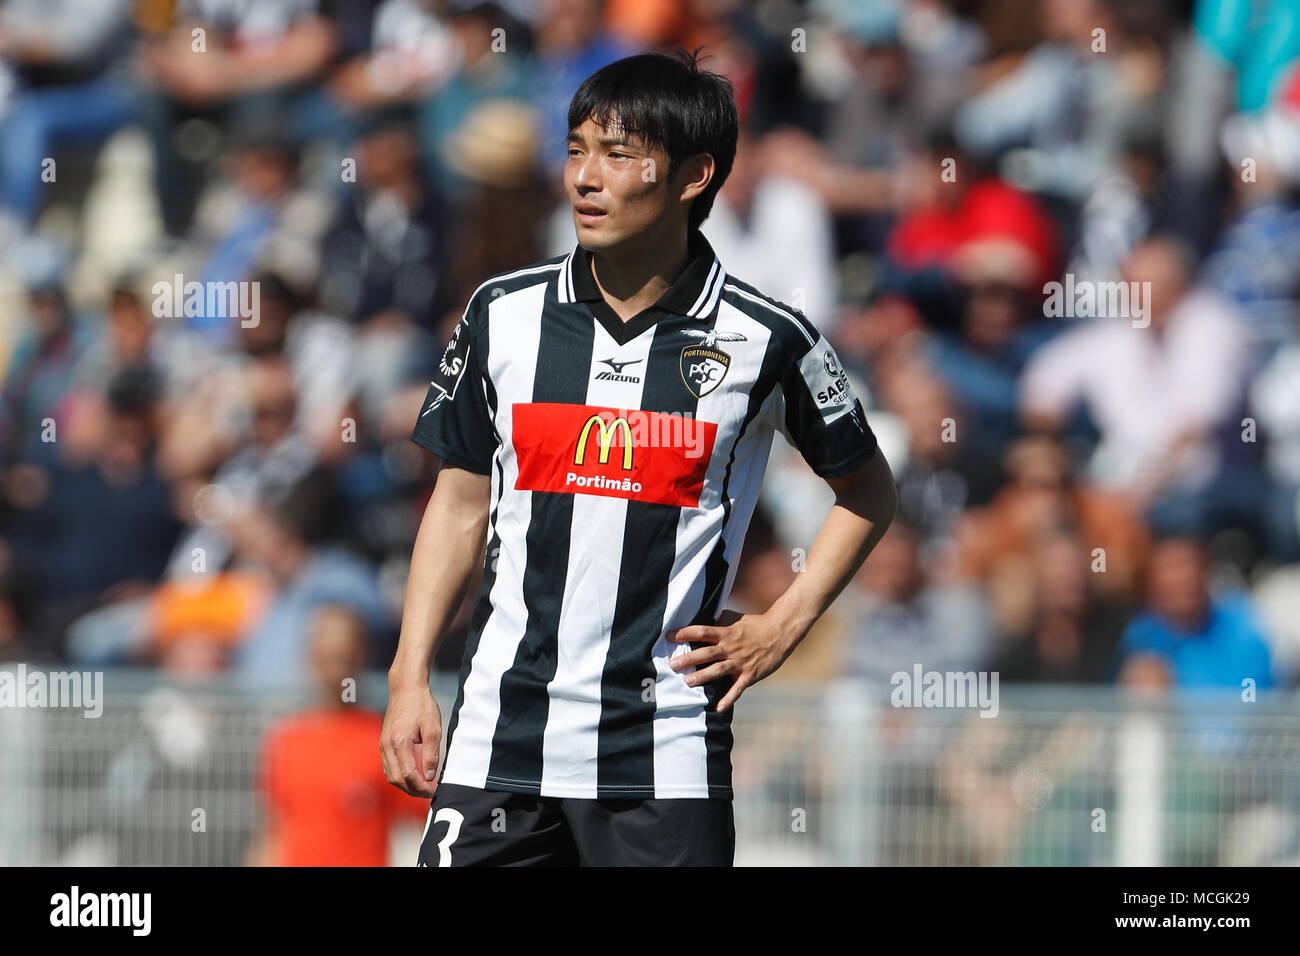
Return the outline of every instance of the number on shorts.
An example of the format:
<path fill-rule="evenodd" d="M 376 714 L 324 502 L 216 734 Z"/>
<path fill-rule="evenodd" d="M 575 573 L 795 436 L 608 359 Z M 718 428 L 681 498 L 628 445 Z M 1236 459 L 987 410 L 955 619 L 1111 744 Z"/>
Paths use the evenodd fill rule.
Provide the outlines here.
<path fill-rule="evenodd" d="M 439 856 L 438 867 L 451 867 L 451 846 L 458 837 L 464 818 L 463 814 L 459 811 L 449 807 L 443 807 L 431 819 L 436 822 L 445 822 L 449 824 L 447 833 L 437 844 Z"/>

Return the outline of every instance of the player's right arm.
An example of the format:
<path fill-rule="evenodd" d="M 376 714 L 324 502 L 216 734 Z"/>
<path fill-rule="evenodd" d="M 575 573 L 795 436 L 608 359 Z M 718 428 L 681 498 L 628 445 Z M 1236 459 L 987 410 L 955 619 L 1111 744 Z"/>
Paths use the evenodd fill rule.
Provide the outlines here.
<path fill-rule="evenodd" d="M 457 467 L 442 467 L 416 537 L 408 579 L 398 650 L 388 675 L 389 701 L 381 738 L 381 753 L 387 781 L 415 796 L 431 796 L 435 791 L 442 733 L 441 717 L 429 686 L 429 674 L 439 639 L 451 625 L 482 558 L 488 515 L 491 478 Z"/>
<path fill-rule="evenodd" d="M 440 715 L 429 688 L 429 673 L 437 643 L 451 624 L 472 579 L 482 565 L 491 491 L 491 465 L 496 449 L 495 432 L 486 396 L 488 386 L 478 339 L 487 309 L 479 296 L 474 297 L 443 352 L 411 439 L 438 457 L 442 465 L 415 542 L 409 574 L 398 650 L 389 673 L 389 704 L 380 744 L 387 780 L 415 796 L 431 796 L 435 790 L 442 732 Z"/>

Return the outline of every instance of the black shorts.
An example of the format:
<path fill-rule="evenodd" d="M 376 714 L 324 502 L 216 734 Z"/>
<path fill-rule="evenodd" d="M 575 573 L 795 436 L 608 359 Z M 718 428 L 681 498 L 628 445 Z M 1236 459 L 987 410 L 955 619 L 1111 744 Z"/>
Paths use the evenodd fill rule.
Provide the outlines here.
<path fill-rule="evenodd" d="M 731 800 L 716 798 L 676 799 L 589 799 L 541 797 L 442 783 L 433 799 L 418 858 L 418 866 L 732 866 L 735 835 Z"/>

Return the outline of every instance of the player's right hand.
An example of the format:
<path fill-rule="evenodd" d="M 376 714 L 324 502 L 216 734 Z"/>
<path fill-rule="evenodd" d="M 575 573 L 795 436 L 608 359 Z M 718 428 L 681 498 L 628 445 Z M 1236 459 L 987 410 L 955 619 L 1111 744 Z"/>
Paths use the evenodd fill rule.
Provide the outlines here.
<path fill-rule="evenodd" d="M 442 734 L 441 715 L 437 704 L 427 685 L 412 684 L 390 689 L 389 700 L 381 734 L 380 749 L 385 775 L 391 784 L 416 797 L 432 797 L 436 791 Z"/>

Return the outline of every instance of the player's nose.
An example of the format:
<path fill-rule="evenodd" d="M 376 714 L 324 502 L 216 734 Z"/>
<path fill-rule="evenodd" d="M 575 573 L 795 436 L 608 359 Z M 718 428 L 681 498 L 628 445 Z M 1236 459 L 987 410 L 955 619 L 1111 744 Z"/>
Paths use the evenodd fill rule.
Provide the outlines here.
<path fill-rule="evenodd" d="M 601 187 L 598 164 L 594 162 L 592 156 L 588 154 L 577 161 L 572 168 L 573 184 L 581 196 L 591 192 L 598 191 Z"/>

